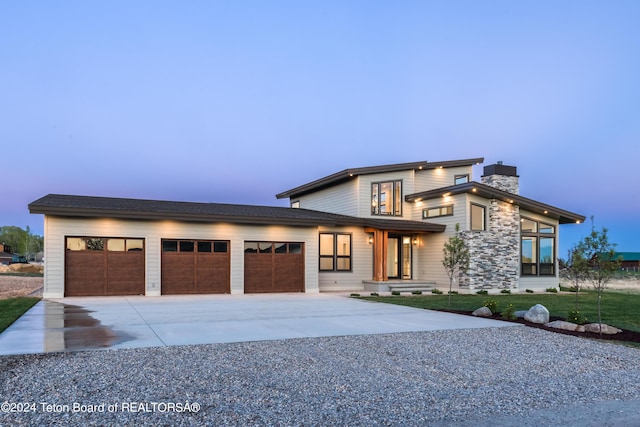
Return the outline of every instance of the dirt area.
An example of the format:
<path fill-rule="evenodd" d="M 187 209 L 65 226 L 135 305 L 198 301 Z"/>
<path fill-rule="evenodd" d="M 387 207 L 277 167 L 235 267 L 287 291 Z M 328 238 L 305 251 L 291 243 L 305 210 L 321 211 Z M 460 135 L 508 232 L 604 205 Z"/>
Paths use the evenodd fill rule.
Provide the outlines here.
<path fill-rule="evenodd" d="M 22 296 L 41 296 L 44 280 L 42 276 L 30 277 L 25 275 L 30 274 L 38 275 L 43 273 L 43 266 L 35 264 L 14 264 L 9 266 L 0 266 L 0 299 L 4 299 Z"/>

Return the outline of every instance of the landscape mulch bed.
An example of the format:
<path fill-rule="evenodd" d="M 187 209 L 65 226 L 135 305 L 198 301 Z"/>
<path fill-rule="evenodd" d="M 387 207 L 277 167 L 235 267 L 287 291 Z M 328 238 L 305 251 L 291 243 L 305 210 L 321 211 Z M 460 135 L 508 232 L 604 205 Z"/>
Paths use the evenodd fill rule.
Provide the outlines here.
<path fill-rule="evenodd" d="M 509 320 L 504 318 L 499 314 L 495 314 L 489 318 L 505 321 L 522 324 L 527 326 L 546 330 L 557 333 L 585 338 L 618 342 L 627 342 L 640 344 L 640 332 L 625 330 L 617 334 L 609 335 L 596 333 L 569 331 L 548 327 L 541 324 L 537 324 L 529 322 L 521 318 L 514 320 Z M 443 311 L 472 316 L 471 312 L 466 311 L 442 310 Z M 565 320 L 564 318 L 556 317 L 550 317 L 550 322 L 557 320 Z"/>

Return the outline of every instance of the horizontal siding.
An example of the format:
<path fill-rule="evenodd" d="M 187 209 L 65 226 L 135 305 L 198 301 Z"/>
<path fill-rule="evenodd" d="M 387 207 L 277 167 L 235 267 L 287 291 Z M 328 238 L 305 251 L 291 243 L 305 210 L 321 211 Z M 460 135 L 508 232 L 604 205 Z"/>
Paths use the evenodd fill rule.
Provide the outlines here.
<path fill-rule="evenodd" d="M 269 226 L 242 226 L 226 224 L 201 224 L 170 221 L 133 221 L 109 219 L 83 219 L 52 217 L 46 217 L 45 253 L 45 283 L 44 296 L 50 298 L 61 298 L 64 294 L 64 246 L 65 236 L 135 237 L 146 239 L 146 295 L 161 295 L 160 282 L 161 239 L 186 239 L 229 240 L 231 244 L 231 293 L 243 293 L 244 269 L 244 240 L 301 242 L 305 244 L 305 278 L 306 292 L 318 292 L 318 271 L 317 267 L 318 235 L 316 228 Z"/>
<path fill-rule="evenodd" d="M 468 174 L 470 181 L 473 180 L 472 171 L 472 166 L 464 166 L 462 167 L 446 168 L 417 171 L 415 175 L 415 192 L 422 192 L 444 187 L 450 186 L 455 184 L 455 176 Z"/>
<path fill-rule="evenodd" d="M 353 216 L 357 216 L 358 212 L 358 182 L 359 178 L 356 177 L 351 181 L 341 184 L 303 196 L 293 200 L 299 200 L 301 208 L 320 211 Z"/>
<path fill-rule="evenodd" d="M 369 235 L 360 227 L 345 227 L 341 228 L 321 228 L 319 232 L 331 232 L 352 233 L 352 272 L 321 272 L 318 276 L 319 290 L 323 292 L 336 291 L 360 291 L 364 289 L 363 280 L 367 280 L 372 278 L 373 264 L 373 245 L 368 243 Z M 315 265 L 316 271 L 319 270 L 318 260 Z"/>

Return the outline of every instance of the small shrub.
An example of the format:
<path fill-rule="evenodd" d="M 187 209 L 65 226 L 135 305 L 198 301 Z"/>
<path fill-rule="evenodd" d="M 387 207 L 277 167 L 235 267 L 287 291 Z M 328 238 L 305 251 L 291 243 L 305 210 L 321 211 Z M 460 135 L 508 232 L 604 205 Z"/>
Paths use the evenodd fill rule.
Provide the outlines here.
<path fill-rule="evenodd" d="M 500 292 L 500 293 L 505 294 L 511 294 L 511 290 L 509 289 L 502 289 Z"/>
<path fill-rule="evenodd" d="M 448 291 L 448 294 L 453 295 L 457 295 L 458 293 L 458 291 Z"/>
<path fill-rule="evenodd" d="M 517 316 L 515 314 L 515 310 L 512 304 L 509 304 L 501 313 L 502 317 L 508 320 L 516 320 Z"/>
<path fill-rule="evenodd" d="M 377 297 L 380 295 L 376 292 L 372 292 L 370 295 L 370 296 Z"/>
<path fill-rule="evenodd" d="M 411 294 L 416 295 L 422 295 L 422 291 L 420 290 L 416 290 L 411 292 L 413 293 Z"/>
<path fill-rule="evenodd" d="M 569 310 L 567 318 L 567 321 L 578 324 L 583 324 L 587 323 L 587 319 L 580 311 L 573 309 L 575 310 Z"/>
<path fill-rule="evenodd" d="M 360 294 L 358 293 L 351 293 L 350 296 L 353 297 L 360 297 Z"/>
<path fill-rule="evenodd" d="M 549 287 L 551 288 L 547 288 L 546 291 L 547 292 L 553 293 L 557 293 L 558 292 L 557 288 Z"/>
<path fill-rule="evenodd" d="M 443 293 L 442 291 L 436 288 L 432 289 L 431 293 L 434 294 L 439 295 Z"/>
<path fill-rule="evenodd" d="M 573 286 L 569 287 L 559 286 L 560 290 L 560 291 L 567 292 L 577 292 L 577 289 L 574 287 Z"/>
<path fill-rule="evenodd" d="M 484 290 L 480 290 L 476 292 L 476 294 L 481 295 L 487 295 L 488 293 L 488 291 L 483 289 Z"/>
<path fill-rule="evenodd" d="M 531 289 L 526 289 L 525 292 L 528 293 L 533 293 L 535 292 Z"/>
<path fill-rule="evenodd" d="M 498 302 L 495 300 L 485 300 L 483 304 L 483 306 L 484 306 L 490 309 L 492 313 L 497 313 L 498 309 Z"/>
<path fill-rule="evenodd" d="M 400 291 L 392 291 L 391 294 L 395 296 L 399 296 L 400 295 Z"/>

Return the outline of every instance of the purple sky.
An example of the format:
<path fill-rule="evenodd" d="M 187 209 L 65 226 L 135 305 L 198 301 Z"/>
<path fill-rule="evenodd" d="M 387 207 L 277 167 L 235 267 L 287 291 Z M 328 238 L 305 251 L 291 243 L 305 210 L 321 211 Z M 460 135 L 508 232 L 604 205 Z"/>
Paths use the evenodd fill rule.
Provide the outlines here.
<path fill-rule="evenodd" d="M 28 214 L 27 203 L 50 193 L 274 205 L 287 205 L 274 194 L 346 168 L 422 160 L 433 161 L 485 157 L 487 164 L 500 160 L 519 169 L 521 195 L 597 219 L 596 227 L 606 226 L 619 250 L 640 251 L 640 196 L 635 172 L 640 161 L 640 2 L 635 0 L 411 1 L 102 1 L 6 1 L 0 2 L 0 137 L 3 181 L 0 187 L 0 225 L 30 226 L 35 233 L 43 233 L 43 216 Z M 562 226 L 561 255 L 591 228 L 588 224 Z"/>

